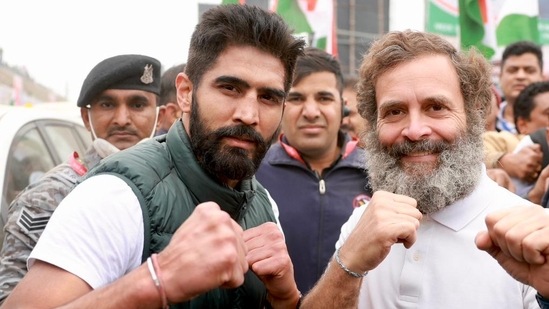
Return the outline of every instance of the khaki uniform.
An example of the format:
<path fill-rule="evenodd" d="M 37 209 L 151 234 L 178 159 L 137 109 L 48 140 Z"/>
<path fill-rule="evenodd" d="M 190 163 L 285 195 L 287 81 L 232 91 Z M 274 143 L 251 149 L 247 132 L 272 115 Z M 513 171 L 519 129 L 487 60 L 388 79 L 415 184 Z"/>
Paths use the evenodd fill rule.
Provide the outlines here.
<path fill-rule="evenodd" d="M 26 262 L 30 253 L 36 244 L 51 216 L 64 197 L 68 195 L 83 172 L 97 165 L 102 158 L 115 151 L 109 143 L 107 147 L 105 140 L 96 140 L 85 154 L 81 161 L 71 161 L 58 165 L 46 173 L 41 179 L 25 188 L 14 200 L 9 206 L 7 223 L 4 228 L 5 233 L 3 245 L 0 254 L 0 303 L 3 302 L 27 272 Z"/>
<path fill-rule="evenodd" d="M 505 154 L 512 153 L 524 135 L 518 134 L 514 134 L 510 132 L 504 131 L 499 132 L 493 131 L 488 131 L 483 133 L 482 137 L 483 141 L 485 158 L 484 162 L 487 168 L 501 168 L 498 162 L 501 157 Z"/>

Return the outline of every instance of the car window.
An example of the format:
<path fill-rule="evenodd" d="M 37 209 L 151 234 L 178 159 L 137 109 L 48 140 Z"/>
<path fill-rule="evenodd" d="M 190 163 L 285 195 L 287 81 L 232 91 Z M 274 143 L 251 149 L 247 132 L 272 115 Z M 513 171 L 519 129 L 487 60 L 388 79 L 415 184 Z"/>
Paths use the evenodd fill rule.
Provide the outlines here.
<path fill-rule="evenodd" d="M 83 126 L 77 126 L 76 129 L 84 143 L 84 148 L 87 149 L 91 146 L 92 141 L 91 137 L 91 133 Z"/>
<path fill-rule="evenodd" d="M 3 227 L 7 219 L 9 205 L 17 195 L 28 185 L 37 180 L 49 170 L 60 163 L 65 162 L 75 150 L 82 154 L 91 146 L 91 136 L 84 126 L 63 120 L 39 119 L 21 126 L 10 144 L 4 172 L 4 180 L 2 188 L 2 196 L 0 210 L 0 247 L 3 241 Z M 0 171 L 4 168 L 0 165 Z"/>
<path fill-rule="evenodd" d="M 82 154 L 83 149 L 81 143 L 81 138 L 78 133 L 74 130 L 73 126 L 60 125 L 56 124 L 49 124 L 43 127 L 53 144 L 51 148 L 55 152 L 57 156 L 62 162 L 67 161 L 69 157 L 74 151 L 78 151 Z"/>
<path fill-rule="evenodd" d="M 7 172 L 5 184 L 7 185 L 6 196 L 7 203 L 9 203 L 14 199 L 16 195 L 28 185 L 39 179 L 46 172 L 55 166 L 54 162 L 45 144 L 43 139 L 38 131 L 35 127 L 24 127 L 15 138 L 12 143 L 9 154 L 6 173 Z"/>

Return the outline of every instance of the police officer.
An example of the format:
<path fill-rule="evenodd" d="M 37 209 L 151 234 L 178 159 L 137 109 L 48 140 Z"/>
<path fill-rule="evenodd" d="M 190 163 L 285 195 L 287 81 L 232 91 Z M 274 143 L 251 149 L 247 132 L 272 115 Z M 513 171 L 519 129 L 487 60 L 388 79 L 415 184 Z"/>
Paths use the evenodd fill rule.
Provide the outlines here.
<path fill-rule="evenodd" d="M 64 197 L 70 192 L 77 180 L 102 159 L 113 153 L 130 147 L 142 140 L 154 136 L 158 114 L 157 102 L 160 91 L 160 77 L 161 65 L 158 60 L 144 55 L 119 55 L 101 61 L 92 69 L 84 81 L 76 104 L 81 110 L 82 120 L 92 136 L 93 142 L 90 148 L 82 156 L 75 152 L 66 162 L 55 167 L 37 182 L 28 186 L 9 206 L 8 218 L 5 228 L 5 236 L 0 258 L 0 303 L 4 300 L 27 272 L 26 261 L 55 209 Z"/>

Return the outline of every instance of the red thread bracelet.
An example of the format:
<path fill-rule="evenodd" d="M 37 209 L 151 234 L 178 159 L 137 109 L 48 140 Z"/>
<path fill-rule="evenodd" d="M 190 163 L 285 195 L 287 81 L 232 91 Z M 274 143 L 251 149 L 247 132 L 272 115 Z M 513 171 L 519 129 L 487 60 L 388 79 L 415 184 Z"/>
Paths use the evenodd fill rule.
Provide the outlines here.
<path fill-rule="evenodd" d="M 153 281 L 160 294 L 162 302 L 162 308 L 165 309 L 169 309 L 169 307 L 167 297 L 165 291 L 162 284 L 160 268 L 157 259 L 157 255 L 158 254 L 154 253 L 147 260 L 147 265 Z"/>

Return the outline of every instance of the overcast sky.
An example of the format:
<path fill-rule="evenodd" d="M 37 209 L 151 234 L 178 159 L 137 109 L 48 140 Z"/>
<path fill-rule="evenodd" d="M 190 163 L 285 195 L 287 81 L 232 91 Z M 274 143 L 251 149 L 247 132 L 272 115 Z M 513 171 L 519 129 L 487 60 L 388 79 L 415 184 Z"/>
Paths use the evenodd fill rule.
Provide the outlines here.
<path fill-rule="evenodd" d="M 153 1 L 137 0 L 2 0 L 0 7 L 0 46 L 3 50 L 3 61 L 11 66 L 23 66 L 34 80 L 67 97 L 69 101 L 76 102 L 83 80 L 92 67 L 105 58 L 120 54 L 132 53 L 143 54 L 154 57 L 161 61 L 164 70 L 172 66 L 186 61 L 190 37 L 198 20 L 198 0 L 157 0 Z M 423 12 L 423 0 L 391 0 L 392 5 L 391 12 L 395 17 L 391 22 L 391 29 L 422 27 L 423 14 L 408 14 L 412 11 Z M 221 0 L 201 0 L 200 2 L 219 2 Z"/>
<path fill-rule="evenodd" d="M 70 101 L 76 101 L 83 80 L 94 65 L 105 58 L 119 54 L 132 53 L 143 54 L 154 57 L 161 61 L 164 70 L 169 67 L 186 61 L 189 40 L 198 19 L 198 11 L 197 0 L 157 0 L 153 1 L 133 0 L 104 0 L 82 1 L 60 0 L 3 0 L 0 6 L 0 46 L 3 50 L 3 61 L 11 66 L 25 67 L 32 78 L 39 83 L 53 89 L 61 95 L 66 95 Z"/>

